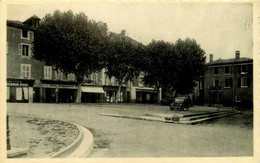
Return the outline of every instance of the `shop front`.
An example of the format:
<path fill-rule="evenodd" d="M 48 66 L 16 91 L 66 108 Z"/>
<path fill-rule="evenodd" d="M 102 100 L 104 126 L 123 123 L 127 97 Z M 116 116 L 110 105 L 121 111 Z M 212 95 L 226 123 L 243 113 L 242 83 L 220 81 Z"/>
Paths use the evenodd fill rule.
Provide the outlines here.
<path fill-rule="evenodd" d="M 105 94 L 103 87 L 97 86 L 82 86 L 81 89 L 82 93 L 81 100 L 82 103 L 102 103 L 104 102 Z"/>
<path fill-rule="evenodd" d="M 34 80 L 26 79 L 12 79 L 8 78 L 7 81 L 7 91 L 6 89 L 7 97 L 7 102 L 17 102 L 32 103 L 33 101 L 33 88 Z"/>
<path fill-rule="evenodd" d="M 118 88 L 118 86 L 103 86 L 105 92 L 106 98 L 106 102 L 115 102 L 117 94 Z M 127 98 L 126 87 L 121 87 L 120 95 L 118 101 L 119 102 L 127 102 Z"/>
<path fill-rule="evenodd" d="M 46 103 L 71 103 L 75 102 L 76 99 L 77 87 L 74 82 L 48 81 L 42 81 L 42 83 L 40 87 L 35 89 L 35 93 L 39 92 L 40 96 L 41 102 Z"/>
<path fill-rule="evenodd" d="M 143 89 L 138 89 L 137 87 L 136 92 L 136 102 L 139 103 L 156 103 L 157 101 L 157 92 L 155 90 Z"/>

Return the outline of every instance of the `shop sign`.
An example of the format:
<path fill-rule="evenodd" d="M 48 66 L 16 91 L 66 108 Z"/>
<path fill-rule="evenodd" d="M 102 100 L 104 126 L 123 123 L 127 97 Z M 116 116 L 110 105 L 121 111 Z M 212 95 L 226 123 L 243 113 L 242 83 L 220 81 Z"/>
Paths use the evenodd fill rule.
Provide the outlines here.
<path fill-rule="evenodd" d="M 78 88 L 74 85 L 68 85 L 54 84 L 42 84 L 42 87 L 47 88 L 72 88 L 70 89 Z"/>
<path fill-rule="evenodd" d="M 7 86 L 14 86 L 27 87 L 29 86 L 28 83 L 14 82 L 8 82 L 7 80 Z"/>

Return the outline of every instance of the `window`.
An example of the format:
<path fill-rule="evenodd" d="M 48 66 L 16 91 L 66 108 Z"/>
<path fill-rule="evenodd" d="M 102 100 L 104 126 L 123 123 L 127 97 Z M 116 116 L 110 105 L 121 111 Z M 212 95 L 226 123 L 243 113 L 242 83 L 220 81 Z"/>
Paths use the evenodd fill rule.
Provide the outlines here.
<path fill-rule="evenodd" d="M 69 73 L 71 74 L 68 74 L 68 80 L 73 80 L 74 82 L 75 78 L 75 75 L 73 73 Z"/>
<path fill-rule="evenodd" d="M 31 56 L 31 54 L 30 45 L 28 44 L 20 44 L 19 47 L 19 55 L 26 56 L 27 57 Z"/>
<path fill-rule="evenodd" d="M 44 79 L 52 79 L 52 66 L 44 66 Z"/>
<path fill-rule="evenodd" d="M 219 67 L 214 67 L 214 73 L 215 75 L 219 74 Z"/>
<path fill-rule="evenodd" d="M 248 69 L 247 65 L 241 65 L 241 74 L 247 74 L 248 70 Z"/>
<path fill-rule="evenodd" d="M 229 66 L 225 66 L 225 74 L 230 74 L 231 72 L 231 67 Z"/>
<path fill-rule="evenodd" d="M 91 76 L 91 80 L 92 80 L 94 84 L 97 84 L 98 80 L 98 74 L 97 73 L 93 73 Z"/>
<path fill-rule="evenodd" d="M 219 80 L 218 79 L 214 79 L 214 81 L 213 85 L 215 86 L 219 86 Z"/>
<path fill-rule="evenodd" d="M 24 38 L 28 39 L 28 30 L 24 29 L 22 29 L 22 38 Z"/>
<path fill-rule="evenodd" d="M 248 78 L 246 77 L 242 77 L 241 80 L 241 87 L 248 87 Z"/>
<path fill-rule="evenodd" d="M 240 96 L 235 96 L 235 102 L 241 102 Z"/>
<path fill-rule="evenodd" d="M 63 78 L 63 74 L 59 69 L 57 73 L 57 71 L 55 71 L 55 79 L 58 80 L 62 80 Z"/>
<path fill-rule="evenodd" d="M 21 64 L 21 77 L 24 78 L 30 78 L 31 76 L 31 65 L 29 64 Z"/>
<path fill-rule="evenodd" d="M 229 79 L 225 79 L 225 88 L 231 88 L 232 86 L 232 79 L 230 77 Z"/>
<path fill-rule="evenodd" d="M 16 90 L 16 100 L 22 100 L 22 87 L 17 87 Z"/>
<path fill-rule="evenodd" d="M 107 75 L 106 74 L 105 81 L 105 85 L 111 85 L 111 81 Z"/>

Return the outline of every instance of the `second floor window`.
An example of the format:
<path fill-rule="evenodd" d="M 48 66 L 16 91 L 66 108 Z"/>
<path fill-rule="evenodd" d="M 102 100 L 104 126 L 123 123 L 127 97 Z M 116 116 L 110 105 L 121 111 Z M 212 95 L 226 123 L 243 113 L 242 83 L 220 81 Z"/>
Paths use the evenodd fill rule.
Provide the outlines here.
<path fill-rule="evenodd" d="M 225 88 L 231 88 L 232 86 L 232 79 L 230 77 L 229 79 L 225 79 Z"/>
<path fill-rule="evenodd" d="M 225 66 L 225 74 L 230 74 L 231 72 L 231 67 L 229 66 Z"/>
<path fill-rule="evenodd" d="M 241 87 L 248 87 L 249 86 L 248 79 L 247 77 L 242 77 L 241 80 Z"/>
<path fill-rule="evenodd" d="M 44 79 L 52 79 L 52 66 L 44 66 Z"/>
<path fill-rule="evenodd" d="M 213 86 L 219 86 L 219 80 L 218 79 L 214 79 L 213 84 Z"/>
<path fill-rule="evenodd" d="M 75 78 L 75 75 L 73 73 L 69 73 L 71 74 L 68 74 L 67 78 L 68 76 L 68 80 L 73 80 L 74 82 Z"/>
<path fill-rule="evenodd" d="M 241 74 L 246 74 L 248 72 L 248 68 L 247 65 L 241 65 Z"/>
<path fill-rule="evenodd" d="M 58 80 L 63 80 L 63 73 L 59 70 L 57 71 L 59 72 L 55 71 L 55 79 Z"/>
<path fill-rule="evenodd" d="M 98 83 L 98 74 L 97 73 L 93 73 L 91 76 L 91 79 L 95 85 L 96 84 Z"/>
<path fill-rule="evenodd" d="M 31 78 L 31 65 L 29 64 L 21 64 L 21 77 L 24 78 Z"/>
<path fill-rule="evenodd" d="M 215 75 L 219 74 L 219 67 L 214 67 L 214 73 Z"/>
<path fill-rule="evenodd" d="M 28 39 L 29 38 L 28 35 L 28 30 L 24 29 L 22 29 L 22 38 L 24 38 Z"/>
<path fill-rule="evenodd" d="M 29 53 L 31 53 L 30 49 L 30 45 L 26 44 L 20 44 L 19 47 L 19 55 L 25 56 L 28 57 L 32 54 Z"/>

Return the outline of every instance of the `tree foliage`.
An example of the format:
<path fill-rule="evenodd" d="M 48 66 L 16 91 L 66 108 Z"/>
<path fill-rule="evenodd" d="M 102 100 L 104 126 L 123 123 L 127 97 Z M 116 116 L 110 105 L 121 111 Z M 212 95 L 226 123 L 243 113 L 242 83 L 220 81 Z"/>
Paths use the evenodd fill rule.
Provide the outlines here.
<path fill-rule="evenodd" d="M 107 71 L 106 70 L 106 74 L 110 77 L 115 77 L 119 84 L 119 88 L 117 93 L 117 97 L 116 101 L 118 101 L 118 98 L 121 87 L 123 83 L 123 82 L 132 81 L 134 76 L 139 76 L 142 63 L 143 59 L 144 47 L 143 45 L 130 39 L 129 37 L 122 35 L 117 35 L 116 33 L 116 37 L 111 37 L 110 42 L 110 48 L 109 52 L 106 56 L 106 62 L 105 66 Z"/>
<path fill-rule="evenodd" d="M 146 64 L 144 64 L 143 70 L 145 74 L 143 80 L 146 85 L 150 85 L 155 86 L 156 89 L 158 94 L 157 97 L 157 103 L 159 103 L 159 89 L 165 87 L 169 86 L 170 82 L 175 82 L 177 75 L 177 70 L 178 66 L 177 65 L 178 58 L 179 57 L 174 54 L 174 46 L 172 43 L 161 41 L 157 41 L 153 40 L 146 48 Z"/>
<path fill-rule="evenodd" d="M 101 55 L 105 53 L 107 41 L 107 25 L 101 22 L 97 22 L 88 19 L 84 13 L 75 14 L 71 11 L 63 12 L 57 10 L 52 14 L 47 14 L 41 21 L 35 35 L 33 53 L 34 51 L 34 58 L 46 62 L 46 64 L 51 65 L 55 67 L 60 70 L 66 74 L 71 73 L 75 73 L 76 77 L 78 83 L 82 82 L 84 76 L 87 76 L 93 72 L 97 71 L 101 69 L 103 64 L 102 56 Z"/>
<path fill-rule="evenodd" d="M 173 86 L 178 93 L 191 93 L 193 89 L 196 85 L 195 81 L 198 81 L 200 76 L 204 73 L 206 67 L 205 62 L 206 64 L 206 59 L 205 52 L 200 46 L 194 39 L 187 38 L 184 40 L 178 39 L 175 43 L 175 54 L 180 57 L 179 58 L 179 66 L 178 78 L 177 82 Z"/>
<path fill-rule="evenodd" d="M 182 40 L 180 39 L 175 42 L 175 44 L 167 42 L 161 41 L 153 41 L 147 46 L 146 53 L 147 64 L 144 69 L 145 74 L 144 79 L 145 84 L 154 85 L 156 89 L 163 88 L 169 90 L 177 91 L 179 93 L 190 93 L 195 85 L 195 81 L 197 80 L 200 75 L 202 75 L 205 69 L 205 59 L 206 59 L 204 50 L 200 48 L 200 44 L 199 46 L 194 39 L 188 39 Z"/>

